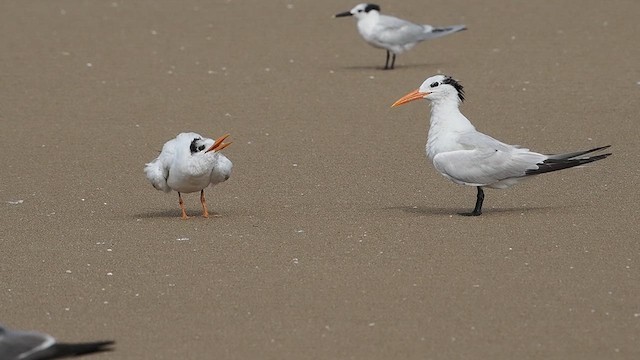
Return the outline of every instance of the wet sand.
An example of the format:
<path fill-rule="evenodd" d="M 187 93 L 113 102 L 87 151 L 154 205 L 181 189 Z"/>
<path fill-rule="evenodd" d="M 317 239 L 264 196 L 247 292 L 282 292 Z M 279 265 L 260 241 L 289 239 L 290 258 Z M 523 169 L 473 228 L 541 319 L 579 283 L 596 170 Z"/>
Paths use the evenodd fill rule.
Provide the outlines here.
<path fill-rule="evenodd" d="M 0 3 L 0 111 L 2 155 L 1 207 L 0 322 L 14 328 L 44 330 L 65 341 L 116 339 L 116 352 L 91 357 L 97 359 L 635 359 L 640 356 L 639 139 L 640 90 L 639 1 L 484 2 L 415 0 L 380 4 L 384 13 L 434 25 L 467 24 L 470 30 L 422 44 L 397 59 L 395 71 L 381 71 L 385 52 L 363 43 L 352 20 L 330 18 L 356 4 L 342 1 L 68 1 L 7 1 Z M 473 207 L 476 190 L 453 184 L 436 173 L 424 155 L 428 119 L 427 104 L 414 103 L 390 110 L 389 105 L 437 72 L 453 75 L 465 85 L 467 100 L 461 109 L 479 129 L 502 140 L 545 152 L 564 152 L 613 143 L 614 156 L 586 167 L 545 175 L 505 191 L 487 190 L 483 216 L 474 219 L 454 215 Z M 234 143 L 224 151 L 235 165 L 231 180 L 206 192 L 209 204 L 222 218 L 180 220 L 176 194 L 158 193 L 146 180 L 141 168 L 156 156 L 165 141 L 184 131 L 195 131 L 212 138 L 229 132 Z M 201 212 L 197 194 L 184 196 L 191 215 Z"/>

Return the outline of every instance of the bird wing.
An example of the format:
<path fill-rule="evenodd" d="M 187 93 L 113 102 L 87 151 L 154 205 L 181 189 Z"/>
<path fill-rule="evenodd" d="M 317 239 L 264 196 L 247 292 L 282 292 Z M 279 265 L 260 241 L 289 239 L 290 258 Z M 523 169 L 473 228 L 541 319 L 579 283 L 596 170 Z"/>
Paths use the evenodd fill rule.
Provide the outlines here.
<path fill-rule="evenodd" d="M 147 178 L 156 189 L 166 192 L 170 192 L 171 190 L 167 183 L 168 178 L 171 165 L 176 152 L 176 140 L 173 139 L 164 144 L 163 148 L 159 156 L 151 162 L 146 164 L 144 170 Z"/>
<path fill-rule="evenodd" d="M 6 360 L 17 359 L 30 359 L 31 355 L 41 351 L 51 346 L 55 343 L 55 339 L 49 335 L 33 332 L 11 331 L 3 328 L 3 332 L 0 336 L 0 359 Z"/>
<path fill-rule="evenodd" d="M 222 154 L 216 154 L 218 158 L 216 164 L 213 168 L 210 177 L 210 183 L 212 186 L 225 181 L 229 179 L 232 169 L 233 165 L 231 161 Z"/>
<path fill-rule="evenodd" d="M 441 37 L 466 29 L 466 25 L 454 25 L 446 27 L 436 27 L 429 25 L 419 25 L 405 20 L 390 16 L 381 15 L 373 33 L 374 38 L 380 42 L 394 44 L 399 44 L 416 43 L 420 41 Z"/>
<path fill-rule="evenodd" d="M 113 341 L 96 341 L 98 342 L 74 343 L 56 343 L 32 355 L 33 356 L 22 357 L 19 359 L 26 360 L 35 360 L 54 359 L 72 357 L 99 352 L 112 351 L 114 348 L 110 347 L 116 343 Z"/>
<path fill-rule="evenodd" d="M 462 148 L 457 150 L 438 153 L 433 159 L 434 165 L 438 171 L 456 182 L 476 186 L 483 186 L 492 184 L 502 180 L 525 176 L 527 170 L 536 169 L 536 164 L 547 159 L 544 155 L 503 143 L 487 135 L 477 132 L 461 134 L 457 142 Z"/>
<path fill-rule="evenodd" d="M 421 37 L 425 30 L 422 25 L 418 25 L 405 20 L 390 16 L 381 15 L 372 34 L 373 38 L 381 43 L 396 44 L 400 44 L 415 43 L 421 40 Z"/>

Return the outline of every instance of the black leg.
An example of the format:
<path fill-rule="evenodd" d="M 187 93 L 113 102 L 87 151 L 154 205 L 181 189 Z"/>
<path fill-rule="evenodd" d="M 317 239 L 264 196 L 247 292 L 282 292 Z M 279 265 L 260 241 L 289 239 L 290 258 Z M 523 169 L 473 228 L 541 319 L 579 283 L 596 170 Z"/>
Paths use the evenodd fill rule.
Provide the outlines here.
<path fill-rule="evenodd" d="M 390 69 L 394 69 L 395 64 L 396 54 L 394 53 L 392 57 L 392 61 Z"/>
<path fill-rule="evenodd" d="M 384 70 L 385 70 L 389 69 L 388 65 L 389 65 L 390 52 L 387 49 L 386 54 L 386 58 Z"/>
<path fill-rule="evenodd" d="M 469 213 L 459 213 L 459 215 L 466 216 L 478 216 L 482 214 L 481 210 L 483 203 L 484 197 L 484 193 L 481 187 L 479 185 L 477 188 L 477 200 L 473 211 Z"/>

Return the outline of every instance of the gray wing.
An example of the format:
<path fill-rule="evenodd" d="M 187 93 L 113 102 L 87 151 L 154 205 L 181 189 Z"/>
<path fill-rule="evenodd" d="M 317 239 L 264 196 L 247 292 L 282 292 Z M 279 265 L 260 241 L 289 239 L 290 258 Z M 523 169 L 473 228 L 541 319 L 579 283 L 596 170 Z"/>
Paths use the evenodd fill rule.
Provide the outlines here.
<path fill-rule="evenodd" d="M 462 147 L 461 149 L 437 154 L 433 159 L 434 167 L 444 175 L 459 183 L 476 186 L 483 186 L 507 179 L 525 176 L 527 170 L 536 169 L 538 164 L 548 158 L 541 154 L 501 142 L 487 135 L 477 132 L 460 135 L 459 142 Z"/>
<path fill-rule="evenodd" d="M 415 43 L 421 41 L 425 33 L 425 29 L 422 25 L 418 25 L 405 20 L 390 16 L 380 15 L 380 18 L 377 24 L 374 32 L 376 40 L 377 40 L 383 43 L 398 44 Z"/>
<path fill-rule="evenodd" d="M 73 357 L 99 352 L 110 351 L 114 350 L 110 346 L 115 343 L 112 341 L 101 341 L 97 342 L 75 343 L 56 343 L 51 346 L 29 356 L 19 358 L 22 360 L 45 360 L 62 358 Z"/>
<path fill-rule="evenodd" d="M 55 339 L 49 335 L 32 332 L 28 332 L 12 331 L 5 328 L 0 328 L 0 359 L 4 360 L 31 359 L 38 359 L 38 357 L 33 357 L 36 353 L 45 349 L 51 346 L 55 343 Z"/>
<path fill-rule="evenodd" d="M 456 25 L 445 27 L 434 27 L 430 25 L 420 25 L 405 20 L 390 16 L 381 15 L 375 30 L 377 40 L 385 43 L 398 44 L 416 43 L 420 41 L 441 37 L 466 29 L 466 25 Z"/>
<path fill-rule="evenodd" d="M 53 337 L 47 334 L 33 332 L 13 331 L 0 326 L 0 360 L 44 360 L 62 358 L 112 350 L 113 341 L 105 341 L 81 343 L 57 343 Z"/>

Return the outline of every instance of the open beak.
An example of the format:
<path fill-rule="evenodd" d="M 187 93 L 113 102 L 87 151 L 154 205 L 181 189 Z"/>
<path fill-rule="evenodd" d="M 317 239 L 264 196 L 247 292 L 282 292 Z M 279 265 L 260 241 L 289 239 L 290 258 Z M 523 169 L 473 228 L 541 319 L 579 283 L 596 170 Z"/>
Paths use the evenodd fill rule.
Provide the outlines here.
<path fill-rule="evenodd" d="M 342 17 L 352 16 L 353 14 L 349 11 L 345 11 L 347 12 L 344 12 L 334 15 L 335 18 Z"/>
<path fill-rule="evenodd" d="M 399 99 L 394 103 L 393 103 L 391 107 L 394 107 L 399 106 L 414 100 L 422 99 L 426 96 L 430 94 L 431 93 L 420 92 L 418 88 L 417 90 L 411 92 Z"/>
<path fill-rule="evenodd" d="M 230 134 L 226 134 L 216 139 L 214 143 L 210 148 L 205 151 L 205 153 L 207 153 L 211 151 L 220 151 L 222 150 L 231 144 L 231 142 L 227 143 L 224 142 L 225 139 L 230 136 Z"/>

